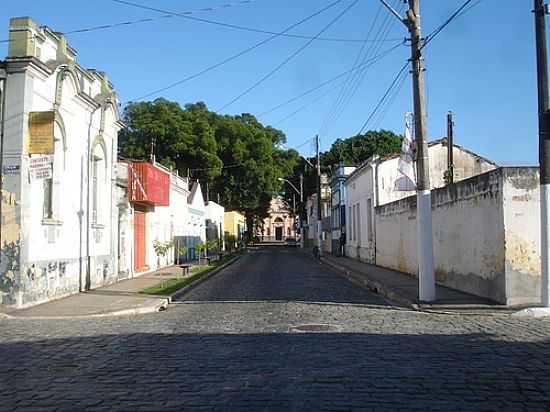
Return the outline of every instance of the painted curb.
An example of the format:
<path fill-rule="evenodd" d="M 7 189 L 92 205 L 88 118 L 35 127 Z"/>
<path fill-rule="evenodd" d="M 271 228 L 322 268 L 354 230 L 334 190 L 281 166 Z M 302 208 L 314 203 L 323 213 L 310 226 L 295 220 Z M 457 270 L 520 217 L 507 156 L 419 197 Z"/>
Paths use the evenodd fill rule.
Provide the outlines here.
<path fill-rule="evenodd" d="M 516 312 L 511 315 L 512 317 L 523 318 L 543 318 L 550 317 L 550 308 L 540 307 L 536 307 L 532 308 L 527 308 Z"/>
<path fill-rule="evenodd" d="M 82 315 L 78 315 L 68 316 L 64 315 L 60 316 L 16 316 L 4 314 L 0 314 L 0 319 L 27 320 L 47 320 L 80 319 L 87 319 L 111 317 L 124 316 L 131 316 L 144 314 L 155 313 L 166 309 L 169 303 L 169 298 L 164 298 L 154 305 L 143 306 L 129 309 L 124 309 L 115 311 Z"/>
<path fill-rule="evenodd" d="M 200 277 L 194 281 L 175 292 L 168 297 L 169 304 L 175 300 L 179 298 L 194 288 L 206 281 L 220 272 L 241 258 L 244 255 L 238 255 L 233 258 L 224 264 L 217 268 Z"/>
<path fill-rule="evenodd" d="M 347 279 L 368 289 L 373 292 L 387 298 L 392 303 L 410 308 L 414 310 L 418 310 L 416 303 L 405 297 L 395 292 L 381 283 L 373 280 L 364 275 L 352 271 L 325 258 L 321 258 L 320 261 L 325 264 L 339 271 Z"/>

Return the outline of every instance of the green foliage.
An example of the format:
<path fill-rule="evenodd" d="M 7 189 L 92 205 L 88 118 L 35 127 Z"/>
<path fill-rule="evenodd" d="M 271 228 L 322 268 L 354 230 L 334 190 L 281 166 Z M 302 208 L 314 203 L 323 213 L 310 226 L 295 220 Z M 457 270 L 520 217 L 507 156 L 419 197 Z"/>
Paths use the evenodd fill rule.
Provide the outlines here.
<path fill-rule="evenodd" d="M 199 256 L 200 258 L 201 253 L 204 251 L 206 246 L 205 245 L 202 241 L 200 241 L 195 244 L 194 248 L 196 252 Z"/>
<path fill-rule="evenodd" d="M 169 241 L 165 242 L 154 240 L 153 243 L 153 247 L 158 257 L 162 256 L 162 257 L 166 256 L 167 253 L 169 249 L 173 246 L 173 242 Z"/>
<path fill-rule="evenodd" d="M 219 248 L 218 246 L 219 244 L 218 240 L 213 239 L 211 240 L 207 240 L 206 243 L 206 247 L 209 252 L 217 252 Z"/>
<path fill-rule="evenodd" d="M 183 175 L 187 175 L 187 169 L 193 170 L 192 177 L 200 179 L 205 189 L 207 181 L 211 193 L 220 195 L 222 203 L 227 210 L 239 210 L 245 214 L 249 223 L 266 216 L 270 199 L 282 188 L 278 178 L 290 175 L 299 160 L 299 154 L 293 150 L 284 150 L 279 147 L 287 141 L 284 133 L 271 127 L 262 125 L 253 115 L 245 113 L 237 116 L 219 115 L 209 111 L 204 103 L 188 104 L 182 109 L 179 104 L 165 99 L 158 99 L 152 102 L 131 103 L 125 108 L 124 121 L 129 127 L 120 133 L 119 144 L 121 156 L 134 159 L 148 159 L 151 145 L 151 141 L 155 143 L 156 160 L 168 167 L 174 167 Z"/>
<path fill-rule="evenodd" d="M 378 155 L 383 156 L 396 153 L 400 151 L 402 137 L 390 131 L 383 130 L 377 131 L 369 131 L 362 135 L 358 135 L 345 139 L 338 139 L 334 142 L 329 151 L 322 154 L 321 159 L 322 166 L 332 166 L 342 162 L 346 165 L 358 165 L 366 160 L 373 155 Z"/>
<path fill-rule="evenodd" d="M 233 235 L 226 232 L 224 236 L 225 245 L 227 250 L 230 252 L 234 250 L 236 246 L 237 239 L 236 236 Z"/>

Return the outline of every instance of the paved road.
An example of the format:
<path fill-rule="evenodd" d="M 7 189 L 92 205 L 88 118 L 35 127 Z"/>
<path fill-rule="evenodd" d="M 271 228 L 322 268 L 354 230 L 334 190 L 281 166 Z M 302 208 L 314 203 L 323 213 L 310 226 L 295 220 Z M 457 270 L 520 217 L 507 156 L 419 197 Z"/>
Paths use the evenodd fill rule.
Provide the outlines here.
<path fill-rule="evenodd" d="M 197 288 L 182 302 L 159 314 L 104 319 L 49 321 L 23 320 L 0 320 L 0 410 L 137 410 L 304 411 L 393 410 L 550 410 L 550 320 L 519 320 L 504 316 L 466 316 L 418 313 L 386 306 L 375 296 L 357 289 L 331 271 L 292 252 L 274 251 L 249 254 L 237 265 Z M 298 333 L 293 327 L 302 324 L 326 324 L 336 328 L 323 333 Z"/>
<path fill-rule="evenodd" d="M 182 299 L 189 301 L 291 301 L 384 304 L 384 300 L 379 296 L 363 289 L 345 279 L 332 269 L 317 262 L 303 252 L 290 248 L 272 248 L 252 251 L 226 270 L 223 274 L 214 278 L 210 281 L 199 286 Z"/>

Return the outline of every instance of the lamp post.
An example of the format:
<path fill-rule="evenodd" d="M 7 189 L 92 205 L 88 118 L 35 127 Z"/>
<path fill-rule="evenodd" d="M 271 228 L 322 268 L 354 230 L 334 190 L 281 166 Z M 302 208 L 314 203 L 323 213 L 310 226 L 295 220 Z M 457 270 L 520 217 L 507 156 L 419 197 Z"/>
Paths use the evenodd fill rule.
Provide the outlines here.
<path fill-rule="evenodd" d="M 278 178 L 279 181 L 287 183 L 295 192 L 299 194 L 300 198 L 300 204 L 303 205 L 303 186 L 302 181 L 303 177 L 301 175 L 300 177 L 300 190 L 298 190 L 294 184 L 288 180 L 283 178 Z M 303 236 L 303 230 L 302 219 L 300 219 L 300 247 L 302 248 L 304 247 Z M 295 216 L 296 218 L 296 213 Z"/>

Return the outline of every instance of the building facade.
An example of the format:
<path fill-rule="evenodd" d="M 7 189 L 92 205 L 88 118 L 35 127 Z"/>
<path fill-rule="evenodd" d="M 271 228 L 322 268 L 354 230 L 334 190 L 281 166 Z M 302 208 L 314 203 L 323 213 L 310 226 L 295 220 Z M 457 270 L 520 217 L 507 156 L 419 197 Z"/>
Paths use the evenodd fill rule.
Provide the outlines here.
<path fill-rule="evenodd" d="M 332 253 L 338 256 L 341 256 L 345 254 L 346 227 L 346 191 L 345 182 L 347 178 L 356 168 L 352 166 L 344 166 L 344 164 L 339 164 L 333 167 L 330 184 L 331 190 L 331 231 Z"/>
<path fill-rule="evenodd" d="M 260 238 L 261 241 L 270 242 L 283 242 L 289 238 L 295 239 L 297 234 L 296 231 L 296 214 L 282 196 L 277 196 L 271 200 L 268 215 L 263 221 L 261 227 L 257 229 L 256 235 Z"/>
<path fill-rule="evenodd" d="M 346 203 L 347 213 L 347 224 L 346 255 L 370 263 L 376 263 L 376 254 L 381 252 L 376 244 L 377 230 L 374 218 L 375 207 L 399 200 L 415 194 L 415 190 L 403 190 L 399 183 L 401 176 L 398 170 L 399 155 L 382 158 L 375 155 L 365 162 L 350 175 L 345 184 L 347 195 Z M 465 149 L 455 144 L 454 148 L 455 182 L 498 168 L 495 163 Z M 432 189 L 446 186 L 445 173 L 448 169 L 447 162 L 447 156 L 448 148 L 445 140 L 439 140 L 429 143 L 430 171 L 430 180 Z"/>
<path fill-rule="evenodd" d="M 224 239 L 228 236 L 233 236 L 236 242 L 240 242 L 244 240 L 244 235 L 247 229 L 246 224 L 246 217 L 242 214 L 236 211 L 228 211 L 224 213 Z M 229 245 L 226 238 L 226 248 L 230 249 L 236 247 L 237 244 Z"/>
<path fill-rule="evenodd" d="M 1 147 L 2 199 L 1 206 L 0 303 L 17 307 L 28 306 L 118 281 L 116 190 L 113 182 L 117 150 L 117 133 L 123 126 L 119 119 L 118 100 L 113 87 L 104 73 L 83 68 L 76 62 L 76 51 L 70 47 L 62 35 L 25 17 L 11 19 L 8 56 L 1 64 L 4 138 Z"/>
<path fill-rule="evenodd" d="M 189 216 L 188 209 L 188 200 L 190 193 L 187 180 L 158 164 L 143 162 L 126 162 L 120 161 L 117 166 L 117 198 L 119 214 L 118 223 L 119 235 L 118 239 L 119 267 L 119 277 L 133 277 L 153 271 L 172 264 L 177 260 L 180 248 L 186 246 Z M 161 245 L 172 244 L 165 255 L 158 255 L 154 245 Z"/>
<path fill-rule="evenodd" d="M 206 236 L 207 240 L 215 240 L 219 242 L 218 246 L 223 252 L 224 248 L 224 238 L 223 234 L 224 216 L 225 211 L 224 207 L 213 201 L 209 201 L 205 203 L 206 231 Z"/>

